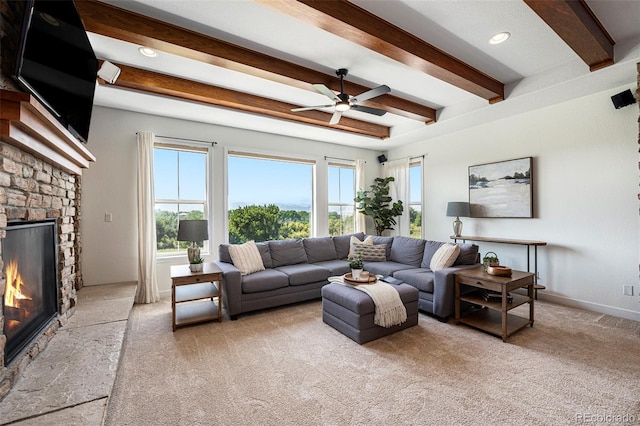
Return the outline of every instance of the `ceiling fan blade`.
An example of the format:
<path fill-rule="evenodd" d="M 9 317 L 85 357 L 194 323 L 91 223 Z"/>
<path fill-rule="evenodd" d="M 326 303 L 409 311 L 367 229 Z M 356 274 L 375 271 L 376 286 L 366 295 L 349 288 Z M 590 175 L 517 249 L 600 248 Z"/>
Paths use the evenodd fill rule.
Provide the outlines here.
<path fill-rule="evenodd" d="M 354 110 L 371 114 L 379 116 L 381 116 L 385 115 L 387 111 L 381 109 L 375 108 L 359 105 L 352 105 L 350 109 Z"/>
<path fill-rule="evenodd" d="M 321 105 L 304 107 L 294 108 L 290 110 L 293 112 L 298 112 L 310 110 L 317 109 L 332 107 L 335 105 L 333 104 L 330 104 L 326 105 Z"/>
<path fill-rule="evenodd" d="M 340 111 L 335 111 L 330 120 L 329 124 L 336 124 L 339 122 L 342 115 L 342 112 Z"/>
<path fill-rule="evenodd" d="M 357 96 L 352 99 L 352 103 L 362 102 L 363 101 L 374 98 L 376 97 L 390 92 L 392 90 L 386 85 L 382 85 L 375 88 L 365 92 Z"/>
<path fill-rule="evenodd" d="M 335 101 L 341 101 L 341 100 L 334 92 L 324 85 L 322 84 L 313 84 L 314 89 Z"/>

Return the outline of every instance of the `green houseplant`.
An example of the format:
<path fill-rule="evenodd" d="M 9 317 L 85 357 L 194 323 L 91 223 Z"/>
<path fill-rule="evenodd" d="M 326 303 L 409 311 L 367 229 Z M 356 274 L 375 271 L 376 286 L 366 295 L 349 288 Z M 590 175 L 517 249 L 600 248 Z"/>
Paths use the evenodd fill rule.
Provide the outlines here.
<path fill-rule="evenodd" d="M 351 270 L 352 276 L 352 278 L 357 279 L 359 279 L 363 269 L 363 264 L 362 255 L 361 253 L 357 253 L 349 259 L 349 266 Z"/>
<path fill-rule="evenodd" d="M 400 216 L 404 209 L 402 201 L 399 200 L 392 204 L 392 199 L 389 195 L 389 183 L 395 180 L 392 176 L 385 178 L 376 178 L 369 191 L 363 190 L 358 191 L 355 201 L 357 210 L 364 215 L 372 217 L 375 227 L 377 235 L 380 236 L 386 230 L 393 230 L 393 226 L 397 224 L 395 217 Z"/>
<path fill-rule="evenodd" d="M 190 260 L 190 265 L 189 265 L 191 273 L 192 272 L 202 272 L 203 270 L 203 265 L 204 259 L 200 257 L 197 257 Z"/>

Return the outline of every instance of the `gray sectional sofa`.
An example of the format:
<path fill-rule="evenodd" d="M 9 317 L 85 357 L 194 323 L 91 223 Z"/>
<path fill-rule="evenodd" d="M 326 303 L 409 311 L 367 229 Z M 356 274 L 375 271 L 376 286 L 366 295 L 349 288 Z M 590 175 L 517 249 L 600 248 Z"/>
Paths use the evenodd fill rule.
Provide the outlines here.
<path fill-rule="evenodd" d="M 352 235 L 362 241 L 366 236 L 362 233 L 340 236 L 280 240 L 257 243 L 265 270 L 242 276 L 239 270 L 233 265 L 228 244 L 219 245 L 219 260 L 215 262 L 223 272 L 224 304 L 232 319 L 236 319 L 239 314 L 292 303 L 321 298 L 321 287 L 329 283 L 328 278 L 350 272 L 347 260 Z M 458 244 L 462 250 L 453 266 L 433 272 L 429 268 L 431 258 L 438 248 L 445 243 L 405 237 L 385 237 L 373 236 L 373 244 L 386 244 L 385 261 L 364 261 L 364 269 L 372 273 L 397 278 L 419 290 L 419 309 L 444 320 L 454 314 L 454 272 L 463 268 L 473 267 L 479 265 L 478 246 L 473 244 Z"/>

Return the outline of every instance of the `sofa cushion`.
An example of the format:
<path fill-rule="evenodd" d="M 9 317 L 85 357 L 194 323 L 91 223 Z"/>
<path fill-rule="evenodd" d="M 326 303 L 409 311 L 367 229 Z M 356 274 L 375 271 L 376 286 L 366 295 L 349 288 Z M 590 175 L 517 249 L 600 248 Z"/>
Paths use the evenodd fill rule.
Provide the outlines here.
<path fill-rule="evenodd" d="M 459 245 L 455 244 L 445 243 L 439 248 L 433 256 L 430 263 L 430 268 L 432 271 L 436 271 L 452 266 L 457 258 L 460 251 Z"/>
<path fill-rule="evenodd" d="M 373 245 L 373 238 L 372 236 L 368 236 L 362 241 L 357 238 L 358 237 L 352 236 L 350 240 L 350 246 L 348 256 L 349 259 L 354 258 L 352 257 L 356 255 L 354 250 L 355 244 L 360 244 Z"/>
<path fill-rule="evenodd" d="M 332 237 L 319 237 L 317 238 L 307 238 L 303 239 L 303 243 L 308 260 L 309 263 L 314 263 L 322 261 L 336 260 L 337 258 L 335 247 Z"/>
<path fill-rule="evenodd" d="M 257 242 L 256 245 L 259 251 L 265 268 L 272 268 L 273 266 L 269 249 L 268 242 Z M 229 252 L 229 248 L 230 244 L 220 244 L 218 250 L 218 259 L 222 262 L 234 264 Z"/>
<path fill-rule="evenodd" d="M 412 266 L 412 267 L 416 268 L 420 267 L 424 254 L 425 240 L 400 236 L 396 236 L 393 240 L 389 259 L 392 261 Z"/>
<path fill-rule="evenodd" d="M 269 248 L 274 268 L 285 265 L 290 265 L 302 263 L 307 263 L 308 259 L 303 244 L 302 239 L 298 238 L 297 239 L 277 240 L 269 241 Z"/>
<path fill-rule="evenodd" d="M 436 251 L 444 244 L 444 242 L 430 241 L 426 241 L 424 251 L 424 255 L 420 266 L 423 268 L 429 269 L 431 260 Z"/>
<path fill-rule="evenodd" d="M 343 275 L 351 271 L 348 262 L 344 260 L 332 260 L 330 261 L 326 261 L 315 263 L 314 265 L 327 269 L 329 272 L 329 276 L 338 276 Z"/>
<path fill-rule="evenodd" d="M 365 234 L 362 232 L 359 233 L 336 236 L 332 237 L 334 244 L 336 252 L 337 259 L 346 259 L 348 256 L 350 245 L 351 236 L 355 236 L 360 240 L 364 240 Z"/>
<path fill-rule="evenodd" d="M 387 260 L 386 255 L 386 244 L 373 244 L 373 245 L 362 243 L 354 243 L 354 255 L 360 254 L 363 261 L 378 262 L 382 262 Z"/>
<path fill-rule="evenodd" d="M 458 245 L 460 248 L 460 252 L 457 258 L 454 263 L 454 266 L 459 265 L 472 265 L 478 263 L 478 253 L 479 249 L 478 245 L 465 243 L 466 244 L 459 243 Z"/>
<path fill-rule="evenodd" d="M 293 265 L 278 266 L 276 270 L 288 275 L 289 285 L 293 286 L 308 284 L 327 280 L 330 275 L 330 271 L 326 268 L 325 268 L 311 264 L 297 264 Z"/>
<path fill-rule="evenodd" d="M 265 269 L 261 256 L 257 247 L 255 241 L 251 240 L 243 244 L 229 246 L 229 253 L 234 265 L 236 266 L 242 275 L 248 275 Z"/>
<path fill-rule="evenodd" d="M 287 287 L 289 283 L 289 280 L 287 275 L 279 271 L 272 269 L 265 269 L 265 270 L 257 272 L 253 274 L 247 275 L 242 278 L 242 293 L 255 293 L 272 290 L 280 288 Z"/>
<path fill-rule="evenodd" d="M 373 244 L 376 245 L 381 244 L 385 244 L 387 245 L 386 250 L 386 260 L 390 260 L 391 248 L 394 237 L 377 236 L 373 236 Z"/>
<path fill-rule="evenodd" d="M 412 266 L 401 263 L 390 261 L 386 261 L 382 262 L 364 262 L 364 270 L 376 275 L 393 276 L 396 271 L 408 269 L 415 269 Z"/>
<path fill-rule="evenodd" d="M 399 270 L 393 274 L 393 278 L 399 279 L 423 292 L 433 293 L 435 275 L 432 271 L 422 268 L 417 269 Z"/>

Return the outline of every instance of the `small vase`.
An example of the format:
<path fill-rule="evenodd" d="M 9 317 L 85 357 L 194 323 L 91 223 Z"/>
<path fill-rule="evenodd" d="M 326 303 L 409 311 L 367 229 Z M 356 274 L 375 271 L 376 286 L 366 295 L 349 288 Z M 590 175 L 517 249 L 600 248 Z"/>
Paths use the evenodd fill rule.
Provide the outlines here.
<path fill-rule="evenodd" d="M 352 269 L 351 271 L 353 280 L 354 279 L 360 279 L 360 276 L 363 270 L 361 269 Z"/>
<path fill-rule="evenodd" d="M 191 272 L 202 272 L 203 270 L 203 263 L 198 263 L 200 264 L 190 264 L 189 267 Z"/>

